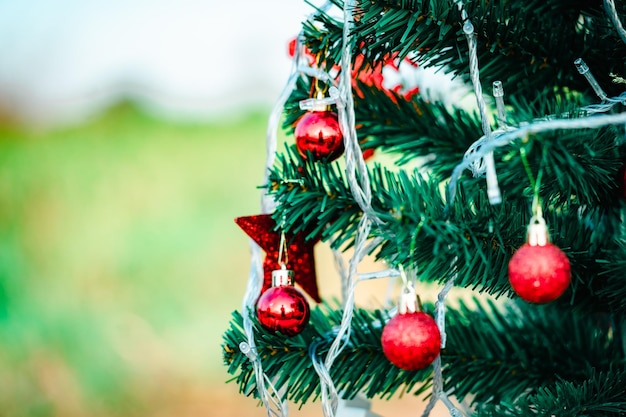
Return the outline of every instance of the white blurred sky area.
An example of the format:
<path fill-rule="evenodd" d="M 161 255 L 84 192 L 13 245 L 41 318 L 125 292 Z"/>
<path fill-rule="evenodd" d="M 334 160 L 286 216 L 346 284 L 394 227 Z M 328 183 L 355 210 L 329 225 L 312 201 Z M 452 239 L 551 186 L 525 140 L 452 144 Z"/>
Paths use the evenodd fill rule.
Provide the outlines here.
<path fill-rule="evenodd" d="M 92 114 L 121 98 L 135 99 L 155 112 L 175 117 L 200 117 L 223 116 L 246 107 L 273 103 L 278 96 L 288 76 L 291 66 L 287 51 L 288 41 L 300 31 L 301 23 L 313 9 L 302 0 L 0 0 L 0 110 L 28 121 L 49 122 L 72 122 Z"/>

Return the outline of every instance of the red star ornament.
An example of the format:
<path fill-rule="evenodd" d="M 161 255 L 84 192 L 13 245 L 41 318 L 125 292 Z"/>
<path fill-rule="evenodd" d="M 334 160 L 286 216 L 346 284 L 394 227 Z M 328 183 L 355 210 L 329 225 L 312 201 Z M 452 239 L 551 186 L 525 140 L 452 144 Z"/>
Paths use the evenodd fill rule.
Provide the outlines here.
<path fill-rule="evenodd" d="M 239 217 L 235 219 L 236 224 L 257 243 L 266 253 L 263 266 L 264 272 L 264 280 L 263 291 L 271 287 L 272 283 L 271 275 L 273 270 L 279 269 L 278 259 L 280 244 L 280 231 L 276 231 L 276 224 L 270 214 Z M 288 254 L 286 268 L 294 271 L 295 281 L 316 303 L 321 301 L 317 285 L 313 246 L 320 238 L 306 241 L 304 233 L 298 233 L 294 236 L 286 235 L 287 248 Z"/>

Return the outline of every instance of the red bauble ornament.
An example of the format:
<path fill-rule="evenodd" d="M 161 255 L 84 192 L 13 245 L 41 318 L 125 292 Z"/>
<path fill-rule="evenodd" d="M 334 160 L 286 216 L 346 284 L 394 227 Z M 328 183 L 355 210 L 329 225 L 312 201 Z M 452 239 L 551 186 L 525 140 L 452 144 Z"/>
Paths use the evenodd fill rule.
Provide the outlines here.
<path fill-rule="evenodd" d="M 421 305 L 412 284 L 407 282 L 404 287 L 398 305 L 398 314 L 391 318 L 384 327 L 381 338 L 383 351 L 388 360 L 400 369 L 411 371 L 422 369 L 431 364 L 435 358 L 439 355 L 441 347 L 441 336 L 438 326 L 431 316 L 421 311 Z"/>
<path fill-rule="evenodd" d="M 337 113 L 330 111 L 310 111 L 303 115 L 299 120 L 296 125 L 294 133 L 297 148 L 302 157 L 307 158 L 309 154 L 314 160 L 321 160 L 332 161 L 339 157 L 343 152 L 344 148 L 343 141 L 343 136 L 339 125 Z"/>
<path fill-rule="evenodd" d="M 520 247 L 514 254 L 509 263 L 508 268 L 509 281 L 514 291 L 524 300 L 531 303 L 545 303 L 553 301 L 560 297 L 570 285 L 571 277 L 570 263 L 566 255 L 556 246 L 548 242 L 547 228 L 541 218 L 539 223 L 530 223 L 528 235 L 528 242 Z"/>
<path fill-rule="evenodd" d="M 293 286 L 292 281 L 293 271 L 288 270 L 284 269 L 274 271 L 272 276 L 273 282 L 273 286 L 264 292 L 257 301 L 256 312 L 259 323 L 266 329 L 272 332 L 279 332 L 287 336 L 293 336 L 299 333 L 305 328 L 308 323 L 310 315 L 310 309 L 307 301 L 304 295 Z"/>
<path fill-rule="evenodd" d="M 381 340 L 383 351 L 388 360 L 399 368 L 410 371 L 418 370 L 430 365 L 440 352 L 441 344 L 441 337 L 439 329 L 433 318 L 424 312 L 409 312 L 398 314 L 388 321 L 383 330 Z"/>
<path fill-rule="evenodd" d="M 566 255 L 555 245 L 548 243 L 542 246 L 538 245 L 534 246 L 526 243 L 517 250 L 511 259 L 508 266 L 509 280 L 514 291 L 523 299 L 531 303 L 545 303 L 553 301 L 560 297 L 569 286 L 571 278 L 570 264 Z"/>

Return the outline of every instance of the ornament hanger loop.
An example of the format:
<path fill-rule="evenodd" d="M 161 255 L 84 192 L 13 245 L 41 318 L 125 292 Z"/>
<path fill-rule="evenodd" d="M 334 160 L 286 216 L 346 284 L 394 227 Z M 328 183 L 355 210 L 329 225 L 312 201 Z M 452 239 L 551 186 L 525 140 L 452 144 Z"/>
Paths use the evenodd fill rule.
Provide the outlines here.
<path fill-rule="evenodd" d="M 546 226 L 545 220 L 544 219 L 541 214 L 541 208 L 539 208 L 540 213 L 537 215 L 533 215 L 530 220 L 530 225 Z"/>
<path fill-rule="evenodd" d="M 533 189 L 532 212 L 533 217 L 542 218 L 542 213 L 541 202 L 539 194 L 541 183 L 543 171 L 543 161 L 545 160 L 545 156 L 546 148 L 543 149 L 544 154 L 536 177 L 533 174 L 527 156 L 526 149 L 522 145 L 519 150 L 523 165 L 531 185 Z"/>
<path fill-rule="evenodd" d="M 286 269 L 286 265 L 288 264 L 288 250 L 284 231 L 281 230 L 280 238 L 279 247 L 279 252 L 277 261 L 281 268 L 282 269 Z M 282 223 L 281 225 L 281 229 L 282 229 Z M 283 222 L 284 224 L 284 219 Z"/>
<path fill-rule="evenodd" d="M 319 92 L 315 98 L 310 98 L 299 101 L 299 106 L 301 110 L 309 110 L 320 111 L 327 110 L 328 106 L 334 105 L 341 106 L 341 101 L 338 95 L 338 89 L 333 86 L 328 89 L 329 97 L 325 97 L 323 93 Z"/>
<path fill-rule="evenodd" d="M 540 219 L 540 221 L 545 223 L 543 219 L 542 212 L 542 208 L 539 197 L 536 193 L 533 197 L 532 206 L 532 213 L 533 215 L 531 219 L 531 224 L 533 221 L 533 219 Z"/>
<path fill-rule="evenodd" d="M 402 279 L 403 289 L 407 287 L 410 283 L 408 281 L 406 272 L 403 267 L 401 263 L 398 268 L 400 273 L 401 281 Z"/>
<path fill-rule="evenodd" d="M 326 84 L 321 84 L 320 79 L 316 77 L 314 84 L 314 89 L 316 97 L 319 98 L 323 97 L 326 92 L 328 89 L 328 85 Z"/>

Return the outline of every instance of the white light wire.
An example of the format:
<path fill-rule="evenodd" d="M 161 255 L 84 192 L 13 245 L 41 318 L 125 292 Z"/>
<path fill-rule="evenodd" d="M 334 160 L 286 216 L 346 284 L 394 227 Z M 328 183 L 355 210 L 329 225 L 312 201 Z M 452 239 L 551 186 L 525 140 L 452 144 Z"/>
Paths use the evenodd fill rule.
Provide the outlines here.
<path fill-rule="evenodd" d="M 253 325 L 250 315 L 261 292 L 263 281 L 263 271 L 262 250 L 254 241 L 250 239 L 251 265 L 248 282 L 242 303 L 243 329 L 247 340 L 240 342 L 240 349 L 252 363 L 255 376 L 258 395 L 267 411 L 268 417 L 284 417 L 288 416 L 287 402 L 265 374 L 260 359 L 257 354 Z M 270 114 L 266 132 L 266 160 L 263 180 L 263 184 L 268 185 L 270 171 L 274 163 L 277 145 L 277 133 L 285 103 L 296 85 L 297 79 L 301 72 L 309 72 L 301 63 L 302 57 L 301 32 L 297 37 L 291 72 L 286 84 Z M 267 193 L 263 193 L 261 200 L 261 213 L 266 214 L 275 210 L 275 202 Z M 322 10 L 330 7 L 331 2 L 326 2 Z M 317 71 L 314 75 L 324 78 L 325 76 Z"/>
<path fill-rule="evenodd" d="M 329 90 L 336 100 L 338 118 L 344 140 L 344 152 L 346 164 L 346 173 L 352 194 L 363 213 L 358 226 L 355 237 L 354 252 L 350 260 L 348 274 L 342 286 L 344 295 L 342 319 L 335 338 L 330 347 L 323 364 L 316 358 L 313 349 L 313 359 L 316 371 L 320 377 L 323 409 L 325 417 L 334 417 L 338 404 L 339 395 L 330 375 L 330 370 L 336 359 L 349 342 L 354 308 L 354 299 L 355 287 L 358 282 L 357 267 L 367 253 L 366 244 L 372 223 L 383 223 L 371 207 L 371 190 L 369 176 L 358 141 L 355 124 L 354 104 L 352 93 L 352 57 L 350 33 L 353 23 L 352 11 L 355 5 L 355 0 L 345 0 L 343 10 L 343 23 L 341 69 L 338 88 Z"/>
<path fill-rule="evenodd" d="M 626 31 L 623 26 L 617 13 L 615 5 L 613 0 L 604 0 L 605 9 L 610 19 L 614 25 L 622 41 L 626 43 Z"/>
<path fill-rule="evenodd" d="M 330 375 L 330 370 L 337 358 L 348 344 L 350 338 L 351 326 L 354 310 L 354 302 L 355 288 L 358 282 L 357 275 L 357 267 L 363 258 L 367 253 L 368 245 L 366 245 L 367 238 L 371 227 L 371 223 L 366 216 L 362 216 L 359 222 L 354 248 L 354 253 L 349 262 L 348 281 L 347 288 L 345 292 L 346 298 L 343 303 L 343 312 L 340 326 L 336 330 L 337 333 L 330 347 L 323 364 L 315 355 L 315 350 L 312 351 L 312 358 L 314 362 L 315 369 L 320 378 L 320 384 L 322 396 L 322 404 L 325 417 L 334 417 L 337 409 L 339 397 L 338 392 Z"/>
<path fill-rule="evenodd" d="M 491 133 L 487 111 L 487 107 L 482 92 L 482 87 L 479 76 L 479 70 L 477 54 L 477 44 L 474 31 L 474 27 L 465 10 L 460 0 L 457 4 L 462 14 L 463 26 L 463 30 L 468 44 L 469 54 L 469 70 L 480 115 L 484 135 L 487 141 L 490 139 Z M 484 162 L 484 170 L 486 177 L 488 199 L 491 204 L 500 204 L 502 200 L 496 173 L 493 152 L 487 152 L 481 158 Z M 474 165 L 473 171 L 475 175 L 479 174 L 483 170 Z"/>
<path fill-rule="evenodd" d="M 485 143 L 489 143 L 492 139 L 492 133 L 487 114 L 487 107 L 483 95 L 479 75 L 476 40 L 474 36 L 474 29 L 461 0 L 457 0 L 457 4 L 463 21 L 463 30 L 467 40 L 469 53 L 469 70 L 480 115 Z M 501 204 L 501 194 L 498 184 L 493 155 L 493 151 L 477 146 L 474 149 L 470 148 L 464 158 L 464 162 L 473 167 L 473 171 L 476 176 L 483 167 L 478 165 L 482 160 L 486 176 L 488 198 L 491 204 Z M 428 417 L 439 400 L 447 407 L 451 417 L 462 417 L 463 415 L 452 403 L 444 390 L 441 358 L 440 354 L 433 362 L 433 383 L 431 397 L 421 417 Z M 446 348 L 447 336 L 445 329 L 445 301 L 449 292 L 453 288 L 456 275 L 450 278 L 439 293 L 435 308 L 435 319 L 441 335 L 441 349 Z M 496 84 L 495 96 L 502 96 L 504 91 L 500 91 L 501 84 Z M 503 106 L 498 115 L 504 120 L 505 116 Z M 503 120 L 501 126 L 506 127 Z M 495 100 L 499 103 L 499 99 Z"/>
<path fill-rule="evenodd" d="M 301 60 L 302 50 L 299 34 L 296 42 L 296 46 L 292 63 L 292 68 L 286 84 L 283 89 L 278 99 L 274 105 L 268 119 L 266 134 L 266 158 L 263 181 L 262 184 L 269 186 L 269 175 L 274 164 L 277 147 L 277 134 L 283 110 L 287 100 L 294 89 L 299 75 L 299 61 Z M 261 206 L 263 214 L 273 212 L 275 208 L 275 203 L 272 197 L 266 191 L 262 196 Z"/>
<path fill-rule="evenodd" d="M 445 210 L 449 210 L 456 196 L 456 188 L 461 172 L 466 169 L 470 169 L 475 175 L 486 168 L 480 163 L 488 158 L 495 148 L 507 145 L 512 141 L 526 136 L 531 133 L 537 133 L 561 129 L 599 128 L 608 125 L 622 124 L 622 116 L 618 115 L 605 116 L 597 120 L 589 121 L 590 117 L 579 119 L 555 119 L 554 115 L 528 123 L 516 129 L 508 127 L 505 123 L 500 123 L 501 128 L 494 132 L 487 131 L 485 127 L 486 113 L 482 112 L 484 101 L 478 93 L 480 89 L 480 82 L 476 82 L 479 78 L 472 76 L 472 81 L 474 85 L 483 125 L 484 135 L 471 145 L 465 155 L 464 160 L 455 167 L 448 188 L 449 199 Z M 580 109 L 590 115 L 610 111 L 617 104 L 626 105 L 626 91 L 616 98 L 608 98 L 595 79 L 582 59 L 578 58 L 575 62 L 576 66 L 581 74 L 584 75 L 598 96 L 602 99 L 602 103 L 589 105 Z M 626 32 L 619 18 L 613 0 L 604 0 L 605 9 L 616 29 L 621 39 L 626 43 Z M 471 45 L 476 43 L 470 41 L 474 38 L 468 35 L 474 31 L 470 21 L 466 20 L 463 29 L 470 47 L 470 75 L 478 70 L 472 63 L 475 50 Z M 457 5 L 462 12 L 462 18 L 467 19 L 467 15 L 463 8 L 462 0 L 457 0 Z M 498 106 L 498 112 L 500 117 L 501 110 Z M 567 118 L 570 114 L 563 114 Z"/>
<path fill-rule="evenodd" d="M 523 138 L 531 134 L 557 130 L 578 129 L 589 129 L 598 128 L 610 125 L 626 124 L 626 112 L 607 115 L 597 115 L 573 119 L 562 119 L 538 120 L 531 123 L 524 124 L 516 128 L 509 127 L 507 130 L 496 130 L 489 141 L 485 141 L 485 135 L 478 140 L 483 142 L 479 150 L 469 158 L 465 159 L 454 168 L 448 188 L 450 198 L 447 203 L 446 210 L 448 210 L 452 207 L 455 197 L 457 184 L 462 172 L 469 167 L 472 162 L 481 158 L 487 153 L 492 151 L 496 148 L 508 145 L 513 141 L 517 139 Z"/>
<path fill-rule="evenodd" d="M 338 272 L 340 276 L 341 288 L 341 292 L 342 300 L 345 300 L 347 297 L 347 293 L 349 289 L 349 281 L 348 272 L 346 268 L 342 252 L 338 250 L 334 250 L 332 251 L 335 264 L 335 268 Z"/>
<path fill-rule="evenodd" d="M 588 105 L 580 109 L 590 115 L 598 113 L 603 113 L 607 112 L 612 109 L 615 105 L 619 104 L 626 105 L 626 92 L 622 92 L 618 97 L 610 98 L 607 97 L 603 102 L 594 104 Z"/>
<path fill-rule="evenodd" d="M 278 99 L 274 105 L 269 117 L 266 133 L 266 160 L 263 180 L 263 184 L 268 185 L 271 168 L 273 167 L 277 148 L 277 134 L 285 104 L 296 86 L 297 80 L 301 73 L 320 79 L 329 83 L 333 82 L 332 77 L 327 73 L 321 70 L 303 64 L 304 58 L 304 47 L 302 43 L 303 32 L 300 32 L 296 39 L 296 44 L 290 75 Z M 263 193 L 261 205 L 262 207 L 262 213 L 269 213 L 275 210 L 275 203 L 268 193 Z M 320 8 L 321 12 L 327 9 L 333 4 L 327 0 Z"/>
<path fill-rule="evenodd" d="M 240 349 L 252 363 L 255 376 L 258 395 L 267 411 L 268 417 L 286 417 L 288 413 L 287 402 L 279 394 L 263 370 L 262 364 L 257 354 L 253 324 L 250 315 L 261 292 L 263 283 L 263 271 L 262 250 L 254 241 L 250 239 L 251 261 L 251 269 L 242 305 L 243 327 L 246 341 L 240 343 Z M 270 170 L 273 165 L 276 151 L 277 132 L 283 107 L 296 84 L 298 74 L 296 70 L 300 56 L 300 48 L 296 47 L 290 76 L 269 117 L 266 135 L 266 163 L 264 173 L 263 184 L 267 184 Z M 272 212 L 275 207 L 274 201 L 267 193 L 263 193 L 261 199 L 261 213 L 266 214 Z"/>
<path fill-rule="evenodd" d="M 350 42 L 350 34 L 353 24 L 352 10 L 355 6 L 356 0 L 345 0 L 343 9 L 344 23 L 342 37 L 342 45 L 341 68 L 339 84 L 339 95 L 337 102 L 338 117 L 344 139 L 346 171 L 351 191 L 357 203 L 366 217 L 373 222 L 379 224 L 383 223 L 371 207 L 371 187 L 368 173 L 358 140 L 355 124 L 354 104 L 352 92 L 352 55 Z"/>
<path fill-rule="evenodd" d="M 351 88 L 351 72 L 347 70 L 351 67 L 351 53 L 348 41 L 348 29 L 352 21 L 351 9 L 355 0 L 346 0 L 344 4 L 344 28 L 343 37 L 342 70 L 338 96 L 336 100 L 346 148 L 346 170 L 352 192 L 364 215 L 360 221 L 354 255 L 350 263 L 350 271 L 347 277 L 348 287 L 342 291 L 347 297 L 344 301 L 344 314 L 340 328 L 323 365 L 315 353 L 315 346 L 311 350 L 314 366 L 320 376 L 325 417 L 333 417 L 336 410 L 338 397 L 329 370 L 336 358 L 349 341 L 350 326 L 354 305 L 354 290 L 357 280 L 353 278 L 356 274 L 356 266 L 364 255 L 359 253 L 369 232 L 370 225 L 368 219 L 376 223 L 382 223 L 371 207 L 371 191 L 367 172 L 356 136 Z M 583 121 L 578 119 L 554 120 L 527 125 L 507 133 L 509 128 L 502 119 L 499 123 L 501 127 L 493 138 L 490 128 L 480 82 L 473 26 L 467 17 L 461 1 L 458 1 L 459 8 L 462 12 L 464 23 L 463 29 L 468 42 L 470 66 L 470 75 L 473 83 L 483 129 L 482 146 L 469 156 L 455 168 L 449 188 L 452 203 L 458 179 L 462 170 L 479 160 L 484 161 L 487 178 L 488 194 L 491 204 L 498 204 L 501 200 L 492 152 L 496 147 L 508 144 L 511 140 L 542 131 L 560 129 L 592 128 L 612 124 L 620 124 L 626 121 L 626 114 L 605 116 L 601 120 Z M 461 417 L 462 413 L 451 402 L 444 391 L 440 356 L 434 360 L 433 394 L 422 417 L 427 417 L 437 401 L 441 400 L 448 409 L 452 417 Z M 435 319 L 440 330 L 443 349 L 446 343 L 445 320 L 445 298 L 454 284 L 455 276 L 444 285 L 440 293 L 436 304 Z M 590 107 L 585 110 L 592 112 L 606 111 L 619 102 L 624 103 L 624 97 L 620 96 L 601 106 Z M 621 37 L 626 41 L 625 33 L 618 20 L 614 20 Z M 382 274 L 372 274 L 362 279 L 378 278 Z M 605 4 L 609 4 L 614 7 L 611 0 L 605 0 Z M 503 111 L 499 107 L 499 115 L 503 119 Z"/>
<path fill-rule="evenodd" d="M 255 375 L 257 392 L 267 411 L 268 417 L 286 417 L 288 414 L 287 403 L 281 397 L 271 382 L 263 371 L 262 364 L 257 354 L 253 326 L 250 314 L 261 291 L 263 280 L 263 273 L 261 249 L 257 244 L 251 241 L 251 251 L 252 257 L 250 275 L 243 302 L 242 311 L 244 332 L 246 336 L 246 341 L 241 342 L 239 346 L 240 350 L 248 357 L 252 364 Z"/>
<path fill-rule="evenodd" d="M 485 103 L 482 94 L 482 88 L 479 80 L 476 53 L 476 42 L 473 36 L 474 29 L 463 7 L 462 1 L 458 0 L 457 4 L 462 13 L 462 17 L 465 22 L 463 27 L 468 43 L 470 55 L 470 73 L 476 96 L 481 118 L 484 135 L 470 147 L 470 152 L 466 153 L 464 160 L 454 169 L 449 186 L 450 199 L 447 204 L 446 210 L 452 205 L 456 191 L 456 185 L 463 169 L 470 168 L 476 175 L 476 168 L 482 159 L 485 164 L 485 168 L 487 172 L 488 194 L 490 201 L 493 205 L 492 195 L 489 191 L 489 167 L 493 165 L 493 151 L 496 147 L 508 145 L 512 140 L 524 137 L 531 133 L 563 129 L 597 128 L 611 124 L 621 124 L 626 122 L 626 113 L 614 115 L 588 117 L 583 119 L 557 119 L 535 122 L 510 131 L 505 119 L 505 111 L 502 102 L 503 91 L 501 82 L 494 82 L 494 94 L 498 110 L 498 122 L 500 127 L 493 137 L 488 122 Z M 428 417 L 437 401 L 441 400 L 448 409 L 452 417 L 462 417 L 463 415 L 451 402 L 443 389 L 443 382 L 440 355 L 433 361 L 433 391 L 422 417 Z M 588 106 L 582 109 L 591 114 L 608 111 L 616 104 L 626 102 L 626 93 L 622 93 L 619 97 L 611 99 L 604 94 L 599 86 L 594 85 L 594 78 L 587 70 L 580 72 L 586 77 L 598 95 L 604 102 L 600 104 Z M 436 306 L 435 318 L 441 332 L 443 349 L 446 343 L 445 322 L 445 297 L 454 284 L 455 276 L 445 284 L 444 289 L 440 292 Z M 604 0 L 605 7 L 622 40 L 626 43 L 626 32 L 622 26 L 616 12 L 613 0 Z M 576 64 L 580 71 L 580 64 L 586 66 L 583 61 L 579 59 Z M 501 199 L 497 188 L 497 199 Z M 494 169 L 491 175 L 495 175 Z"/>
<path fill-rule="evenodd" d="M 444 390 L 441 358 L 440 354 L 433 362 L 433 380 L 432 393 L 428 403 L 424 410 L 422 417 L 428 417 L 439 399 L 446 405 L 452 417 L 461 417 L 462 413 L 457 408 L 453 406 Z M 447 340 L 447 336 L 445 330 L 445 302 L 449 291 L 453 288 L 456 277 L 456 275 L 447 281 L 443 288 L 438 295 L 437 301 L 435 304 L 435 319 L 441 335 L 441 349 L 445 348 Z"/>

